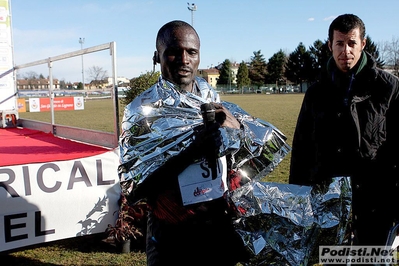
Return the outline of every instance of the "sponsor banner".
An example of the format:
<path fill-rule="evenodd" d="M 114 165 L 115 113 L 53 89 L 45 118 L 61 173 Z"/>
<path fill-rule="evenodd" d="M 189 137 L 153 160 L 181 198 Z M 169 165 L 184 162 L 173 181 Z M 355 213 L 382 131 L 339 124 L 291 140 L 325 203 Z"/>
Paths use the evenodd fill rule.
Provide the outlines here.
<path fill-rule="evenodd" d="M 19 112 L 26 112 L 26 103 L 25 99 L 17 99 L 18 111 Z"/>
<path fill-rule="evenodd" d="M 104 232 L 109 224 L 114 225 L 118 208 L 118 200 L 120 196 L 120 187 L 117 172 L 119 157 L 116 149 L 99 155 L 79 159 L 12 166 L 0 167 L 0 251 L 10 250 L 35 244 L 68 238 Z"/>
<path fill-rule="evenodd" d="M 389 265 L 398 263 L 397 254 L 397 248 L 393 248 L 390 246 L 319 246 L 319 263 L 324 265 L 339 264 L 353 265 L 359 264 L 363 265 L 367 264 L 374 265 L 378 264 Z"/>
<path fill-rule="evenodd" d="M 84 101 L 83 96 L 80 96 L 76 97 L 58 97 L 54 98 L 53 104 L 54 110 L 84 110 Z M 51 111 L 51 109 L 50 98 L 30 98 L 29 101 L 29 111 L 32 112 L 38 112 Z"/>

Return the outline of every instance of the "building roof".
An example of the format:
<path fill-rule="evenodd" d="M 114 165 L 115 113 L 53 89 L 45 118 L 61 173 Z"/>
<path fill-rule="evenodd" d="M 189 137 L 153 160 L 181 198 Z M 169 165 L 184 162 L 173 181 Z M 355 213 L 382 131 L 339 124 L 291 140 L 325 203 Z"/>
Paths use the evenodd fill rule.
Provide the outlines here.
<path fill-rule="evenodd" d="M 32 84 L 41 85 L 45 85 L 45 84 L 49 85 L 50 83 L 51 82 L 47 79 L 18 79 L 17 82 L 18 85 L 34 85 Z M 58 83 L 58 79 L 53 79 L 53 83 L 56 84 Z"/>
<path fill-rule="evenodd" d="M 210 68 L 212 69 L 199 69 L 200 73 L 207 73 L 209 75 L 213 75 L 211 74 L 216 75 L 220 74 L 219 73 L 219 70 L 215 68 Z"/>

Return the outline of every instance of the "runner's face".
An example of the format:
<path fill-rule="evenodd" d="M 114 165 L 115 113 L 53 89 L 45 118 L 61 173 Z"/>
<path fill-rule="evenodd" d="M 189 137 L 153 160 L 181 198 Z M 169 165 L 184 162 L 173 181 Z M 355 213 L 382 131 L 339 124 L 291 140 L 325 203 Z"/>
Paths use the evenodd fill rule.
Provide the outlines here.
<path fill-rule="evenodd" d="M 160 46 L 159 53 L 159 58 L 161 66 L 162 76 L 166 79 L 180 86 L 180 88 L 188 91 L 192 91 L 194 79 L 200 62 L 200 43 L 197 35 L 190 27 L 182 27 L 168 34 L 170 35 L 165 37 L 164 44 Z"/>

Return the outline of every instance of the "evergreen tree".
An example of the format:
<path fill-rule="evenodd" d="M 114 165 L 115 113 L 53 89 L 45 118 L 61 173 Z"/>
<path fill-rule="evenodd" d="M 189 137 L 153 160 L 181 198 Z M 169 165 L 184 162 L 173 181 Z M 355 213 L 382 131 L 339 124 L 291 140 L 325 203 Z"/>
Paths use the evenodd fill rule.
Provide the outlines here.
<path fill-rule="evenodd" d="M 285 70 L 285 75 L 287 79 L 295 83 L 300 84 L 301 90 L 302 92 L 302 83 L 311 79 L 311 75 L 313 70 L 313 62 L 309 52 L 306 49 L 306 48 L 301 41 L 297 48 L 289 55 Z"/>
<path fill-rule="evenodd" d="M 272 56 L 269 60 L 267 65 L 268 77 L 270 81 L 270 83 L 276 83 L 276 84 L 284 79 L 284 67 L 286 60 L 286 56 L 284 52 L 280 49 L 279 51 Z"/>
<path fill-rule="evenodd" d="M 366 44 L 364 50 L 372 55 L 376 61 L 377 65 L 377 67 L 383 68 L 383 67 L 385 64 L 385 62 L 381 59 L 379 55 L 379 51 L 377 45 L 374 43 L 369 35 L 367 35 L 366 38 Z"/>
<path fill-rule="evenodd" d="M 79 82 L 77 86 L 77 90 L 83 90 L 84 88 L 83 87 L 83 83 L 81 82 Z"/>
<path fill-rule="evenodd" d="M 312 82 L 316 80 L 320 77 L 321 73 L 321 72 L 325 70 L 327 66 L 327 63 L 332 54 L 328 46 L 328 40 L 327 40 L 323 42 L 322 41 L 318 39 L 312 44 L 314 45 L 309 48 L 309 51 L 312 63 L 312 68 L 313 70 L 309 78 Z"/>
<path fill-rule="evenodd" d="M 251 83 L 251 81 L 249 77 L 249 73 L 247 65 L 243 60 L 239 65 L 239 67 L 237 73 L 237 87 L 243 91 L 243 88 L 250 85 Z"/>
<path fill-rule="evenodd" d="M 249 70 L 249 77 L 254 85 L 256 85 L 258 88 L 264 84 L 266 79 L 267 71 L 267 65 L 266 61 L 261 53 L 261 50 L 253 52 L 254 56 L 251 59 Z"/>
<path fill-rule="evenodd" d="M 226 85 L 231 84 L 231 72 L 232 72 L 231 68 L 231 64 L 230 60 L 226 59 L 222 64 L 219 70 L 219 77 L 217 83 L 219 85 Z"/>

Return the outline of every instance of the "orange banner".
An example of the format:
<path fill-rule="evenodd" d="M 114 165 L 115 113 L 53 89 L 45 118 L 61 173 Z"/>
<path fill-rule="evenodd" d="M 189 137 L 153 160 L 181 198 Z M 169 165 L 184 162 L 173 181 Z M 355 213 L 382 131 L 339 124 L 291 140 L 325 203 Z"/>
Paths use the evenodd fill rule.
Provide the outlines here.
<path fill-rule="evenodd" d="M 55 111 L 64 110 L 84 110 L 84 102 L 83 97 L 79 96 L 81 97 L 58 97 L 54 98 L 53 105 Z M 38 112 L 51 111 L 51 109 L 50 98 L 30 98 L 29 101 L 29 111 L 32 112 Z"/>
<path fill-rule="evenodd" d="M 26 112 L 26 103 L 25 99 L 17 99 L 18 111 L 19 112 Z"/>

